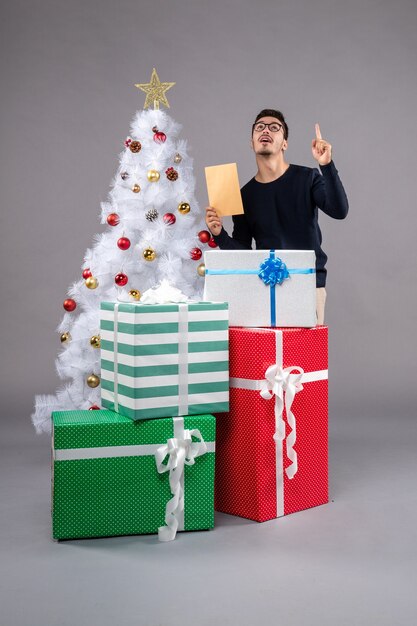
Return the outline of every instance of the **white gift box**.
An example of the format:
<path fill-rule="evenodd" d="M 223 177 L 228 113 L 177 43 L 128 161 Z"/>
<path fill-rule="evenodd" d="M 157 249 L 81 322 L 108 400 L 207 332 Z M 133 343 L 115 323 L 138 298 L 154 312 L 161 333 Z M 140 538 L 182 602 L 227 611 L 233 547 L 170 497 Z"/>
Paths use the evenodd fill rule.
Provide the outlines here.
<path fill-rule="evenodd" d="M 315 252 L 311 250 L 212 250 L 204 253 L 205 274 L 204 301 L 227 301 L 229 305 L 229 326 L 257 327 L 261 326 L 272 327 L 316 327 L 316 291 Z"/>

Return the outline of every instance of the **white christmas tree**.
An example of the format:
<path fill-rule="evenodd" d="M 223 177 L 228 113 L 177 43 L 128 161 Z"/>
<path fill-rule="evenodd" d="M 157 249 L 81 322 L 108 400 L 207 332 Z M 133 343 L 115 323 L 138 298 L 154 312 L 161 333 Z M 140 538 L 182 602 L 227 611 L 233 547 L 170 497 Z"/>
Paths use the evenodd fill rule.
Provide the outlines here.
<path fill-rule="evenodd" d="M 135 85 L 147 93 L 145 109 L 136 113 L 131 126 L 131 131 L 119 160 L 120 164 L 109 195 L 109 201 L 101 204 L 101 222 L 107 225 L 106 232 L 96 235 L 94 246 L 86 251 L 82 272 L 82 278 L 73 284 L 64 303 L 65 314 L 58 328 L 63 348 L 56 361 L 58 376 L 66 382 L 54 395 L 37 395 L 32 419 L 37 432 L 49 431 L 51 412 L 57 410 L 100 409 L 100 301 L 138 302 L 145 291 L 166 281 L 191 299 L 201 299 L 203 285 L 204 267 L 200 260 L 204 243 L 214 248 L 215 244 L 205 226 L 195 196 L 195 179 L 186 141 L 179 139 L 180 126 L 165 111 L 159 110 L 159 103 L 169 106 L 165 93 L 174 83 L 161 83 L 154 68 L 150 84 Z"/>

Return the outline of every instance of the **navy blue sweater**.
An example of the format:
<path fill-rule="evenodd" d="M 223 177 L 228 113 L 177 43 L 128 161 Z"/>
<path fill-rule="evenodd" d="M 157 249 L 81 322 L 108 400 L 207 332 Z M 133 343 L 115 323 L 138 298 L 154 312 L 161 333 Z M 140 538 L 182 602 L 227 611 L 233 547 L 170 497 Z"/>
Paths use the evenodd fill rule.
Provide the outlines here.
<path fill-rule="evenodd" d="M 317 169 L 291 164 L 284 174 L 274 181 L 267 183 L 261 183 L 252 178 L 241 190 L 244 211 L 244 215 L 233 216 L 234 230 L 231 238 L 223 227 L 219 235 L 214 238 L 220 249 L 251 249 L 253 238 L 257 249 L 283 249 L 316 250 L 316 287 L 325 287 L 327 272 L 325 268 L 327 257 L 321 247 L 322 237 L 318 222 L 318 208 L 331 217 L 338 219 L 344 219 L 348 212 L 348 200 L 336 168 L 333 162 L 321 167 L 322 176 Z"/>

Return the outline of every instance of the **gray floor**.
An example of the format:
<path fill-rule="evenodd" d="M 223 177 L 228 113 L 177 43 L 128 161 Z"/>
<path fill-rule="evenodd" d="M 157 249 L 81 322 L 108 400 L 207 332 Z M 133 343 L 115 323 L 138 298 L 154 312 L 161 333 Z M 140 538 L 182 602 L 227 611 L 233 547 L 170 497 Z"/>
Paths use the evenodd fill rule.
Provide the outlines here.
<path fill-rule="evenodd" d="M 0 626 L 82 626 L 87 625 L 183 626 L 212 624 L 215 619 L 223 625 L 295 625 L 348 626 L 365 625 L 417 625 L 417 538 L 416 457 L 417 437 L 414 420 L 394 416 L 389 419 L 351 419 L 347 416 L 333 420 L 331 432 L 331 504 L 263 524 L 218 514 L 214 531 L 181 534 L 170 544 L 160 544 L 153 535 L 54 543 L 50 538 L 50 513 L 49 442 L 47 436 L 37 437 L 22 418 L 2 429 L 0 457 L 1 479 L 1 525 Z"/>

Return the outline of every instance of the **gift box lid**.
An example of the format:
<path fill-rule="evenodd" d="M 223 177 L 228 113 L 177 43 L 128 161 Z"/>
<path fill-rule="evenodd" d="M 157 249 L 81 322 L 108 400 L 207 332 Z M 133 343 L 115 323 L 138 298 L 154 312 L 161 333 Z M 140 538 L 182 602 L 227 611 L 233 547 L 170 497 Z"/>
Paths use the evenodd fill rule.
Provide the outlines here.
<path fill-rule="evenodd" d="M 210 268 L 214 269 L 235 270 L 238 272 L 241 270 L 253 270 L 256 276 L 260 270 L 259 264 L 264 261 L 269 261 L 272 252 L 274 259 L 284 261 L 290 271 L 295 269 L 312 270 L 307 273 L 315 273 L 315 250 L 306 250 L 278 249 L 272 250 L 268 249 L 244 250 L 209 250 L 204 252 L 204 261 L 206 265 L 206 269 Z M 206 275 L 211 273 L 206 271 Z"/>
<path fill-rule="evenodd" d="M 267 368 L 278 361 L 282 361 L 282 367 L 296 366 L 303 368 L 304 372 L 311 372 L 319 370 L 328 370 L 328 326 L 318 326 L 313 328 L 250 328 L 236 327 L 230 328 L 229 334 L 230 344 L 230 378 L 236 377 L 254 379 L 263 379 Z"/>
<path fill-rule="evenodd" d="M 135 421 L 109 410 L 80 410 L 76 411 L 52 412 L 53 432 L 53 443 L 54 449 L 90 448 L 148 444 L 163 444 L 169 438 L 174 436 L 173 419 L 169 418 L 154 419 Z M 211 415 L 184 416 L 184 429 L 198 429 L 206 442 L 215 442 L 215 418 Z"/>
<path fill-rule="evenodd" d="M 148 304 L 132 303 L 101 302 L 101 311 L 100 330 L 109 333 L 114 333 L 116 329 L 122 338 L 126 335 L 148 335 L 157 339 L 159 335 L 172 335 L 172 345 L 177 345 L 178 340 L 174 335 L 180 332 L 180 304 L 175 303 L 152 305 Z M 193 339 L 200 332 L 206 333 L 210 331 L 227 331 L 229 326 L 228 321 L 228 302 L 192 302 L 183 304 L 187 305 L 186 328 L 191 335 L 189 339 Z M 135 347 L 120 340 L 119 345 L 119 350 L 128 354 L 135 354 L 140 355 L 143 351 L 147 355 L 147 349 L 143 349 L 138 346 Z M 107 337 L 102 342 L 102 348 L 109 349 L 113 348 Z M 215 344 L 212 349 L 226 349 L 227 345 L 220 347 Z M 163 354 L 166 350 L 171 351 L 167 348 L 161 348 Z M 204 349 L 209 350 L 211 346 L 207 345 Z M 153 347 L 151 353 L 156 353 Z M 207 342 L 212 338 L 207 337 Z M 194 347 L 198 350 L 198 344 Z"/>
<path fill-rule="evenodd" d="M 204 301 L 194 302 L 158 304 L 142 304 L 139 302 L 132 303 L 103 301 L 100 304 L 101 310 L 109 311 L 113 311 L 117 303 L 119 312 L 137 313 L 140 314 L 149 314 L 171 312 L 178 312 L 180 304 L 186 304 L 189 311 L 228 310 L 228 303 L 223 301 L 219 302 Z"/>

